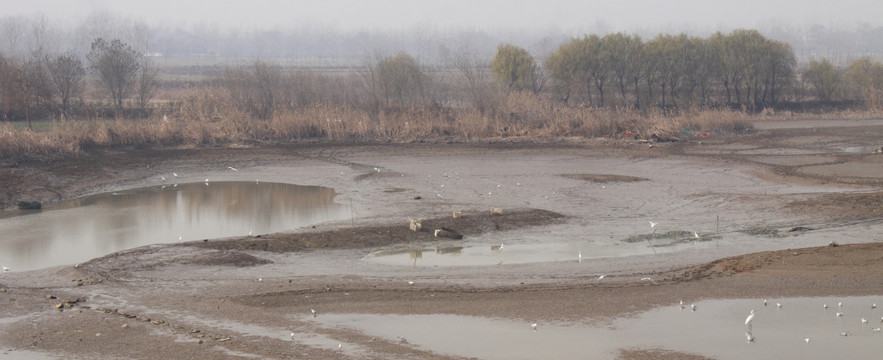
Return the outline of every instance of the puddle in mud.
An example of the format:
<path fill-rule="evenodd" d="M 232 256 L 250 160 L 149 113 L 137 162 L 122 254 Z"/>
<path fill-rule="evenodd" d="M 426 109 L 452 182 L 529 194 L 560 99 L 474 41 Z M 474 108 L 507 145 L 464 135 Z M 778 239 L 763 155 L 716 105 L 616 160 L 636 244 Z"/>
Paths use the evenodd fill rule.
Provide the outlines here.
<path fill-rule="evenodd" d="M 16 271 L 22 271 L 81 262 L 121 250 L 152 244 L 246 235 L 250 233 L 261 234 L 293 229 L 323 222 L 347 219 L 351 214 L 347 207 L 333 202 L 336 193 L 330 188 L 273 183 L 231 182 L 216 182 L 158 186 L 97 195 L 66 201 L 37 212 L 13 211 L 0 214 L 0 263 Z"/>
<path fill-rule="evenodd" d="M 862 145 L 864 146 L 848 146 L 840 148 L 840 150 L 847 153 L 864 154 L 870 154 L 875 153 L 880 151 L 881 147 L 877 145 L 873 146 Z"/>
<path fill-rule="evenodd" d="M 632 318 L 620 318 L 602 326 L 547 323 L 541 319 L 522 321 L 453 315 L 412 315 L 324 314 L 314 320 L 326 326 L 349 328 L 394 342 L 401 342 L 400 336 L 408 341 L 402 345 L 448 355 L 489 359 L 525 359 L 546 358 L 565 359 L 614 358 L 620 349 L 664 349 L 697 354 L 722 359 L 771 358 L 780 359 L 832 358 L 875 358 L 883 349 L 883 333 L 873 330 L 881 325 L 881 310 L 871 308 L 871 303 L 881 304 L 882 296 L 840 298 L 801 298 L 769 299 L 769 306 L 763 306 L 760 299 L 736 299 L 699 301 L 695 311 L 674 305 L 653 309 Z M 751 329 L 752 342 L 747 342 L 745 320 L 751 309 L 757 310 Z M 532 321 L 538 324 L 536 332 L 531 329 Z M 844 303 L 842 310 L 837 308 L 838 300 Z M 862 317 L 870 320 L 868 324 L 861 324 Z M 845 315 L 837 318 L 837 311 L 842 311 Z M 822 307 L 824 303 L 830 304 L 827 310 Z M 784 305 L 777 309 L 776 302 Z"/>
<path fill-rule="evenodd" d="M 651 247 L 646 242 L 636 243 L 599 244 L 590 242 L 523 244 L 511 244 L 499 243 L 495 245 L 462 247 L 458 246 L 414 248 L 378 251 L 367 255 L 364 259 L 371 262 L 388 265 L 406 265 L 419 267 L 476 266 L 546 262 L 578 262 L 582 260 L 602 258 L 631 256 L 678 251 L 688 248 L 708 246 L 711 242 L 688 242 L 660 246 L 664 244 L 658 240 L 652 240 L 657 246 Z"/>

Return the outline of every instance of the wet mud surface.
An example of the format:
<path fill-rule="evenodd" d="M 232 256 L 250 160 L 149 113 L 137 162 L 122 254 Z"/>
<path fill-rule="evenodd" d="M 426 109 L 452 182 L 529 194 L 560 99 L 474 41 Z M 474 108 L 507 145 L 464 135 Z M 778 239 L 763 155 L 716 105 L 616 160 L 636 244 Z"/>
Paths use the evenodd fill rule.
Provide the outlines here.
<path fill-rule="evenodd" d="M 463 357 L 345 327 L 316 326 L 311 309 L 323 314 L 451 314 L 511 320 L 598 324 L 663 306 L 706 299 L 883 295 L 883 218 L 880 187 L 883 182 L 883 155 L 852 150 L 883 145 L 883 123 L 870 121 L 838 126 L 832 120 L 765 124 L 752 133 L 649 146 L 622 140 L 567 140 L 539 143 L 348 145 L 319 144 L 223 148 L 116 151 L 65 159 L 3 161 L 0 200 L 6 209 L 21 201 L 55 202 L 81 196 L 160 184 L 159 174 L 179 173 L 183 180 L 254 180 L 334 187 L 337 202 L 352 207 L 352 218 L 295 231 L 141 247 L 111 254 L 80 264 L 23 272 L 11 270 L 0 274 L 0 354 L 28 358 L 184 358 L 298 358 L 451 359 Z M 668 240 L 696 241 L 695 248 L 641 255 L 565 261 L 452 267 L 416 267 L 376 264 L 363 259 L 373 251 L 413 247 L 492 246 L 505 242 L 507 247 L 566 242 L 619 247 L 631 243 Z M 611 358 L 636 359 L 711 358 L 664 347 L 619 349 Z M 454 230 L 462 239 L 435 236 L 435 229 Z M 420 219 L 423 232 L 409 229 L 410 219 Z"/>

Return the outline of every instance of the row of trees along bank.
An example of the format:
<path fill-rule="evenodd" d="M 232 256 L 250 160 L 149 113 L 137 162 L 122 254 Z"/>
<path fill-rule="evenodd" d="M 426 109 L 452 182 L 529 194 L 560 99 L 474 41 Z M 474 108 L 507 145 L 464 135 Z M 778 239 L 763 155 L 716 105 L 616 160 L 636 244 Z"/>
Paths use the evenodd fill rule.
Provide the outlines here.
<path fill-rule="evenodd" d="M 437 109 L 472 107 L 484 116 L 508 116 L 498 108 L 508 94 L 519 92 L 534 94 L 552 106 L 645 109 L 694 109 L 729 107 L 750 111 L 817 102 L 848 101 L 874 108 L 883 108 L 883 64 L 866 57 L 855 60 L 845 69 L 838 69 L 825 59 L 813 60 L 804 68 L 798 68 L 792 49 L 787 44 L 767 39 L 756 30 L 737 30 L 728 34 L 718 33 L 706 38 L 663 34 L 647 41 L 631 34 L 588 35 L 569 40 L 540 60 L 521 47 L 501 43 L 493 59 L 481 59 L 462 54 L 452 56 L 446 68 L 429 69 L 406 53 L 377 57 L 361 68 L 333 75 L 314 70 L 291 71 L 271 62 L 257 59 L 252 64 L 226 65 L 199 86 L 224 105 L 258 119 L 271 119 L 277 113 L 318 105 L 353 109 L 375 114 L 396 109 L 430 106 Z M 84 63 L 75 53 L 49 54 L 35 53 L 30 59 L 16 60 L 0 57 L 0 109 L 4 120 L 29 120 L 33 117 L 118 117 L 149 113 L 155 105 L 152 101 L 162 89 L 155 67 L 142 54 L 120 40 L 95 39 Z M 158 96 L 170 104 L 183 104 L 185 99 Z M 175 111 L 165 106 L 164 112 Z"/>

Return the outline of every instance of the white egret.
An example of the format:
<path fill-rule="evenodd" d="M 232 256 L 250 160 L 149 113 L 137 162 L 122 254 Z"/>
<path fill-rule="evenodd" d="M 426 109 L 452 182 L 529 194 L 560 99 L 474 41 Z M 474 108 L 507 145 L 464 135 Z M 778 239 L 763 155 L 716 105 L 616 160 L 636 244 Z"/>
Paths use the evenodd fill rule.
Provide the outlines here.
<path fill-rule="evenodd" d="M 749 314 L 745 321 L 745 324 L 751 328 L 753 320 L 755 316 L 755 310 L 752 309 Z"/>
<path fill-rule="evenodd" d="M 698 232 L 695 231 L 693 232 L 694 238 L 698 238 L 697 239 L 701 237 L 699 236 Z"/>
<path fill-rule="evenodd" d="M 651 228 L 655 228 L 657 224 L 657 223 L 650 221 L 649 221 Z"/>
<path fill-rule="evenodd" d="M 530 326 L 533 331 L 537 331 L 537 328 L 538 324 L 536 323 L 532 323 Z"/>
<path fill-rule="evenodd" d="M 683 309 L 684 309 L 685 305 L 684 301 L 682 300 L 680 300 L 679 303 L 680 308 Z"/>
<path fill-rule="evenodd" d="M 828 305 L 827 304 L 823 304 L 823 308 L 826 309 L 828 308 Z"/>
<path fill-rule="evenodd" d="M 2 266 L 2 270 L 5 272 L 9 272 L 11 270 L 8 267 L 4 266 Z"/>
<path fill-rule="evenodd" d="M 835 315 L 838 317 L 842 317 L 843 316 L 843 312 L 837 312 Z"/>
<path fill-rule="evenodd" d="M 312 315 L 312 317 L 316 317 L 318 313 L 318 311 L 315 311 L 317 310 L 311 308 L 310 310 Z"/>
<path fill-rule="evenodd" d="M 767 303 L 767 299 L 764 299 L 763 301 L 763 305 L 766 306 L 767 306 L 768 302 Z"/>
<path fill-rule="evenodd" d="M 233 172 L 238 172 L 238 169 L 235 168 L 231 166 L 226 167 L 230 170 L 235 171 Z"/>
<path fill-rule="evenodd" d="M 777 308 L 781 308 L 782 306 L 782 304 L 780 303 L 776 303 Z"/>
<path fill-rule="evenodd" d="M 408 281 L 407 283 L 410 285 L 414 285 L 414 281 Z"/>
<path fill-rule="evenodd" d="M 578 251 L 578 262 L 581 263 L 582 258 L 581 251 Z"/>
<path fill-rule="evenodd" d="M 175 172 L 174 172 L 171 174 L 175 177 L 179 177 L 179 175 Z"/>
<path fill-rule="evenodd" d="M 810 341 L 810 338 L 806 338 L 803 340 L 807 343 L 811 342 Z"/>
<path fill-rule="evenodd" d="M 848 336 L 851 334 L 848 332 L 841 332 L 840 335 L 843 336 Z"/>
<path fill-rule="evenodd" d="M 499 245 L 499 250 L 503 250 L 504 246 L 504 245 L 502 242 L 500 246 Z"/>
<path fill-rule="evenodd" d="M 259 278 L 258 281 L 261 282 L 262 282 L 262 278 Z"/>
<path fill-rule="evenodd" d="M 648 277 L 643 277 L 645 278 L 641 278 L 641 281 L 649 281 L 655 285 L 657 285 L 657 284 L 652 278 Z"/>
<path fill-rule="evenodd" d="M 164 176 L 160 176 L 161 180 L 162 181 L 166 181 L 166 178 Z"/>
<path fill-rule="evenodd" d="M 339 343 L 338 347 L 338 351 L 342 351 L 342 343 Z"/>
<path fill-rule="evenodd" d="M 871 330 L 875 332 L 880 332 L 881 330 L 881 328 L 880 327 L 876 327 Z"/>
<path fill-rule="evenodd" d="M 605 275 L 600 275 L 597 279 L 597 281 L 599 281 L 605 278 L 607 276 Z"/>
<path fill-rule="evenodd" d="M 838 302 L 838 307 L 842 308 L 842 301 L 840 302 Z"/>
<path fill-rule="evenodd" d="M 871 306 L 872 309 L 876 309 L 877 306 L 876 303 L 873 303 Z"/>
<path fill-rule="evenodd" d="M 691 310 L 694 311 L 697 309 L 696 305 L 691 303 Z"/>
<path fill-rule="evenodd" d="M 867 324 L 868 322 L 868 320 L 864 318 L 861 318 L 861 323 L 863 324 Z"/>
<path fill-rule="evenodd" d="M 290 337 L 292 340 L 294 339 L 295 335 L 295 333 L 293 332 L 291 332 Z"/>

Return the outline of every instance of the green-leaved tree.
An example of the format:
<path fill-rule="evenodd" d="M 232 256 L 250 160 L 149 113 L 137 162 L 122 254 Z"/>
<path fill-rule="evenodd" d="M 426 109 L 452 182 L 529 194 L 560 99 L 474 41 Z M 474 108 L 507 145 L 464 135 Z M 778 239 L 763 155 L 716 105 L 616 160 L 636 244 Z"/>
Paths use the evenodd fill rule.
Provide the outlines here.
<path fill-rule="evenodd" d="M 505 85 L 507 90 L 512 91 L 530 91 L 536 93 L 542 90 L 542 82 L 540 81 L 539 70 L 534 59 L 525 49 L 511 44 L 502 44 L 498 46 L 497 51 L 490 64 L 491 69 L 496 78 Z"/>

